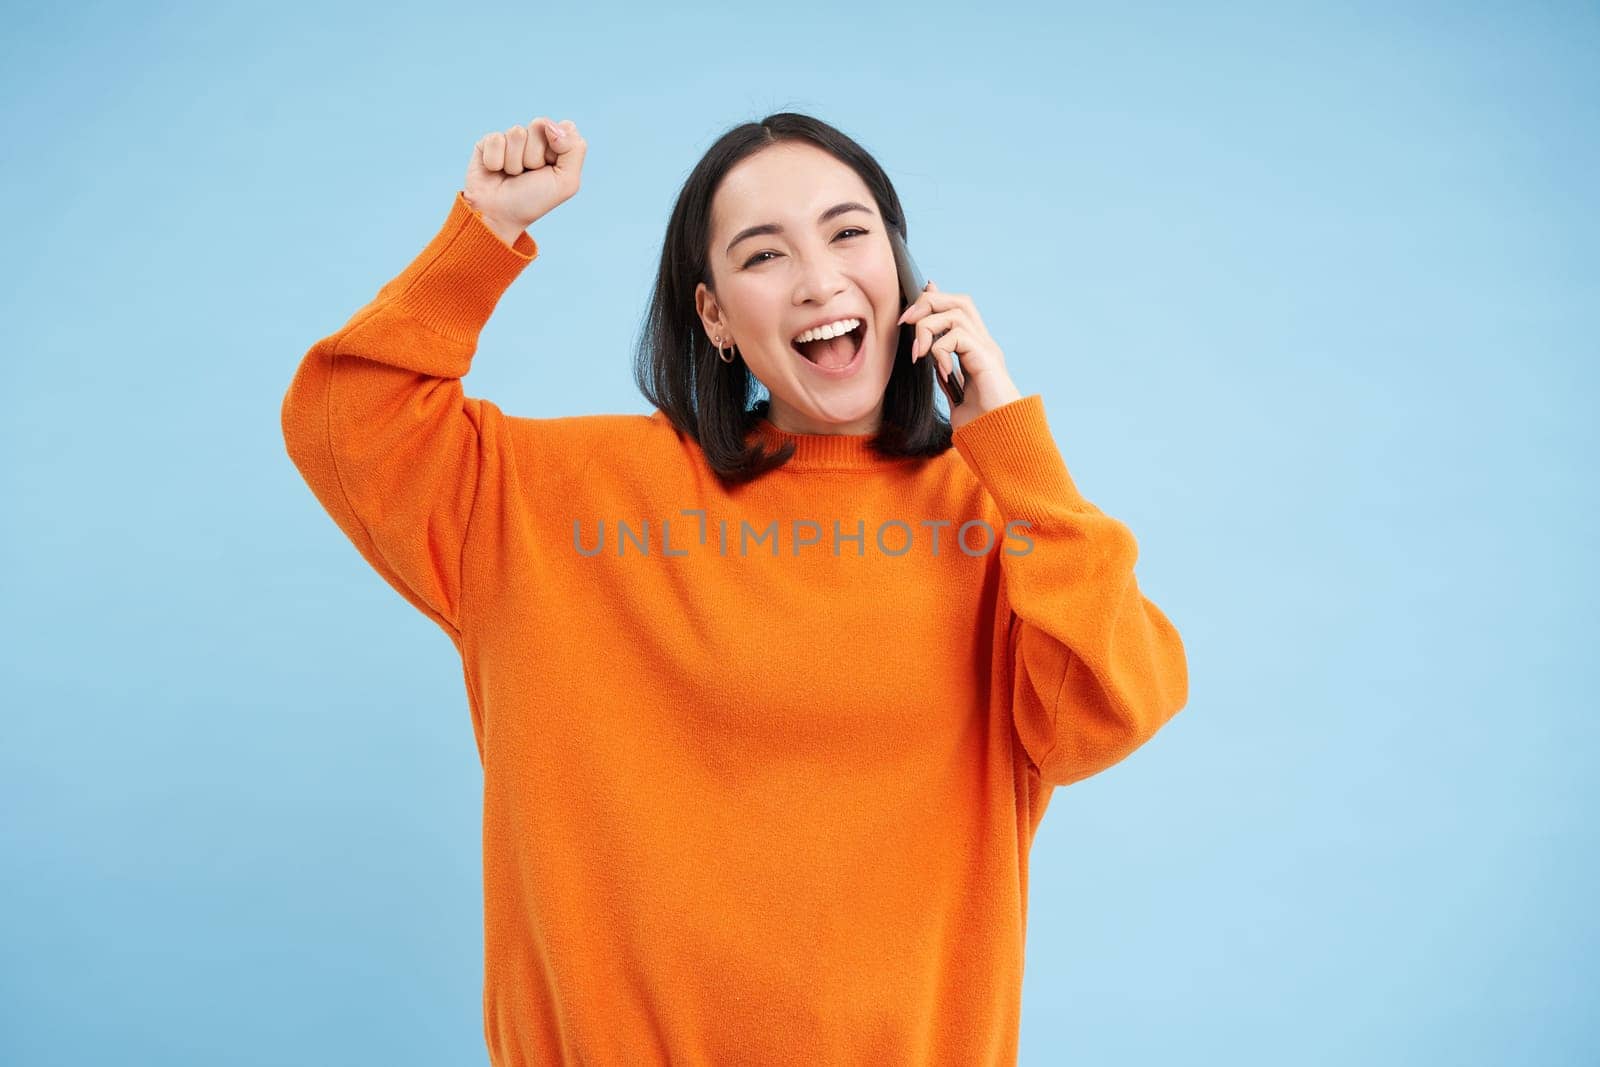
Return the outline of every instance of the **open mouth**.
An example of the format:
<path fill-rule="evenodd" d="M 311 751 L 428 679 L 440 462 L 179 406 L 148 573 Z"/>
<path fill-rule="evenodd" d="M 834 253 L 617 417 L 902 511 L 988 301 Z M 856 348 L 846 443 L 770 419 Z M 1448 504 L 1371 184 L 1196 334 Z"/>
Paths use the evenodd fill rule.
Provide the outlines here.
<path fill-rule="evenodd" d="M 862 320 L 850 331 L 832 338 L 791 344 L 797 354 L 821 370 L 838 372 L 850 368 L 859 358 L 862 352 L 867 328 L 866 322 Z"/>

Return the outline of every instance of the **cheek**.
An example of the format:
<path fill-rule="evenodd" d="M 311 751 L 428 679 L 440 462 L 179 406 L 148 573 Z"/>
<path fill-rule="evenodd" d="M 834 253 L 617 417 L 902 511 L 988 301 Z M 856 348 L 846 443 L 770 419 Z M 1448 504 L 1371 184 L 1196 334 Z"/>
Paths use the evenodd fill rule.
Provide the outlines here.
<path fill-rule="evenodd" d="M 774 323 L 782 321 L 782 301 L 774 285 L 764 283 L 764 279 L 751 276 L 749 271 L 737 275 L 726 284 L 721 296 L 723 310 L 734 329 L 747 334 L 771 332 Z"/>
<path fill-rule="evenodd" d="M 898 322 L 899 316 L 905 311 L 905 303 L 901 294 L 898 276 L 891 268 L 889 273 L 879 280 L 876 292 L 880 293 L 876 306 L 876 312 L 891 340 L 899 338 L 907 329 Z"/>
<path fill-rule="evenodd" d="M 874 277 L 871 291 L 877 294 L 877 310 L 891 329 L 898 330 L 899 326 L 896 321 L 905 308 L 897 270 L 892 262 L 883 263 Z"/>

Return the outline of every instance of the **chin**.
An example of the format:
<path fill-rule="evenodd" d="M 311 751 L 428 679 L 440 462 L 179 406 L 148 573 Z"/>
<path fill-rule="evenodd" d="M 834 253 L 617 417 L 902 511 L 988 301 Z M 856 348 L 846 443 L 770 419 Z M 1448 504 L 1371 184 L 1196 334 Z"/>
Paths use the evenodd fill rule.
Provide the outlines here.
<path fill-rule="evenodd" d="M 848 381 L 835 383 L 804 395 L 805 402 L 799 407 L 819 422 L 842 425 L 868 418 L 878 411 L 882 405 L 889 375 L 886 362 L 874 368 L 870 363 L 863 371 Z"/>

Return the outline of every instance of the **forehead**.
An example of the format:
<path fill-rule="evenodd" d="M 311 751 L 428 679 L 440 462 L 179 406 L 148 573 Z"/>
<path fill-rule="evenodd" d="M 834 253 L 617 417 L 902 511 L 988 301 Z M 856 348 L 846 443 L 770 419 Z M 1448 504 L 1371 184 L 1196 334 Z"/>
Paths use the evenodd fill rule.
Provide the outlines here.
<path fill-rule="evenodd" d="M 744 159 L 728 171 L 713 198 L 712 221 L 714 233 L 760 223 L 792 221 L 809 225 L 822 208 L 850 198 L 871 206 L 875 202 L 867 186 L 855 170 L 827 152 L 811 144 L 781 143 L 764 149 Z"/>

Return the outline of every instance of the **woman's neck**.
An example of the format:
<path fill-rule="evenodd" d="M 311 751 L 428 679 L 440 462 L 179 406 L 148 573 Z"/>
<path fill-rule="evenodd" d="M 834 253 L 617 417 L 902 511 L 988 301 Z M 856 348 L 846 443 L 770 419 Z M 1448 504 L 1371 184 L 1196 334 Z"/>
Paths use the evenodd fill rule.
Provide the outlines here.
<path fill-rule="evenodd" d="M 796 412 L 774 399 L 770 404 L 765 418 L 775 427 L 788 433 L 806 435 L 837 435 L 860 436 L 876 434 L 881 425 L 883 406 L 881 402 L 875 409 L 862 418 L 846 422 L 830 422 L 809 417 Z"/>

